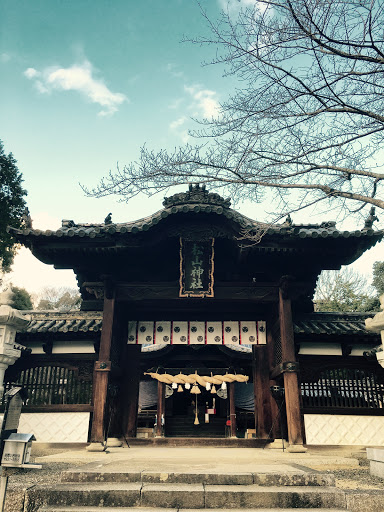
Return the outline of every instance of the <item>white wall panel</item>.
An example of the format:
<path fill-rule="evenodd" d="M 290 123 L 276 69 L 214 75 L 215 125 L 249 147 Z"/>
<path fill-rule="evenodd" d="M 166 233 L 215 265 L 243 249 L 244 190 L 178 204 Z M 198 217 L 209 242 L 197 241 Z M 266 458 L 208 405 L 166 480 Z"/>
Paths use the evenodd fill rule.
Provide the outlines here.
<path fill-rule="evenodd" d="M 252 321 L 241 321 L 240 324 L 240 343 L 243 344 L 257 344 L 257 335 L 256 322 Z"/>
<path fill-rule="evenodd" d="M 154 343 L 157 344 L 170 344 L 171 342 L 171 322 L 169 321 L 157 321 L 156 323 L 155 321 Z"/>
<path fill-rule="evenodd" d="M 206 342 L 208 344 L 221 344 L 223 343 L 222 334 L 222 322 L 208 321 L 207 320 L 206 326 L 207 324 L 207 328 L 206 337 L 207 335 Z"/>
<path fill-rule="evenodd" d="M 306 443 L 320 445 L 362 445 L 369 446 L 384 445 L 384 416 L 378 416 L 339 415 L 319 414 L 305 414 L 304 418 L 306 437 Z"/>
<path fill-rule="evenodd" d="M 188 322 L 186 321 L 175 321 L 173 322 L 172 323 L 172 331 L 173 329 L 172 338 L 172 344 L 178 344 L 187 345 L 188 343 Z"/>
<path fill-rule="evenodd" d="M 65 412 L 61 413 L 53 412 L 51 413 L 22 413 L 20 419 L 18 433 L 33 433 L 36 438 L 36 442 L 47 443 L 86 443 L 88 436 L 90 412 Z M 1 415 L 0 421 L 3 420 Z"/>
<path fill-rule="evenodd" d="M 205 342 L 205 322 L 199 321 L 191 321 L 189 325 L 189 330 L 190 344 L 204 344 Z"/>

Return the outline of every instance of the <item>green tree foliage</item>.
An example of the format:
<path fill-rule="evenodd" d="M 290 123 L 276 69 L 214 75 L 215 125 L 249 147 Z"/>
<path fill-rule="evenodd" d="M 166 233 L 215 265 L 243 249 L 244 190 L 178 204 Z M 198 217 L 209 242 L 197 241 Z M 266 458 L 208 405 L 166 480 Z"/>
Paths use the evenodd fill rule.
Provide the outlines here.
<path fill-rule="evenodd" d="M 20 310 L 33 310 L 33 305 L 32 301 L 31 296 L 27 290 L 23 288 L 15 287 L 17 286 L 12 286 L 11 289 L 13 293 L 12 301 L 10 305 L 14 308 Z"/>
<path fill-rule="evenodd" d="M 79 310 L 81 305 L 81 297 L 78 290 L 66 287 L 61 287 L 57 288 L 45 288 L 38 298 L 37 310 L 51 310 L 62 311 Z"/>
<path fill-rule="evenodd" d="M 380 290 L 384 288 L 384 262 L 375 262 L 373 266 L 373 280 L 372 287 L 370 287 L 365 277 L 347 267 L 339 271 L 323 271 L 318 280 L 314 298 L 316 311 L 362 312 L 379 311 L 380 307 L 379 296 L 381 294 Z"/>
<path fill-rule="evenodd" d="M 27 193 L 22 186 L 23 179 L 21 174 L 18 170 L 15 159 L 11 153 L 7 155 L 4 150 L 2 142 L 0 140 L 0 271 L 9 272 L 12 264 L 16 249 L 14 238 L 7 232 L 7 226 L 11 225 L 16 228 L 20 228 L 25 224 L 24 215 L 26 206 L 25 197 Z"/>
<path fill-rule="evenodd" d="M 347 215 L 358 212 L 366 205 L 384 209 L 384 178 L 382 153 L 384 146 L 384 41 L 383 37 L 384 3 L 380 0 L 261 0 L 253 2 L 235 18 L 230 9 L 218 20 L 210 20 L 203 11 L 210 33 L 192 42 L 217 47 L 215 63 L 225 67 L 225 72 L 236 84 L 230 97 L 222 103 L 216 117 L 201 121 L 196 143 L 171 150 L 152 151 L 144 146 L 138 161 L 109 173 L 96 188 L 85 191 L 90 195 L 97 197 L 115 194 L 126 200 L 140 192 L 150 194 L 165 191 L 171 186 L 192 183 L 200 183 L 225 190 L 234 199 L 271 200 L 266 190 L 276 195 L 275 209 L 276 217 L 318 203 L 335 208 Z"/>
<path fill-rule="evenodd" d="M 384 261 L 380 262 L 375 262 L 373 265 L 373 277 L 372 286 L 376 289 L 378 296 L 384 294 Z"/>

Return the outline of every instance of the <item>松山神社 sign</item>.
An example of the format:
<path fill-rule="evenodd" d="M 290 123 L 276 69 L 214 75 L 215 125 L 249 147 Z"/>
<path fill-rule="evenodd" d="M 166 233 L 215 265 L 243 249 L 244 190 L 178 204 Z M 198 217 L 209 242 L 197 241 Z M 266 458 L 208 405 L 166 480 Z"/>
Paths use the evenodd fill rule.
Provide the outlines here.
<path fill-rule="evenodd" d="M 189 241 L 180 239 L 180 297 L 214 297 L 213 289 L 214 275 L 214 239 L 203 241 Z"/>

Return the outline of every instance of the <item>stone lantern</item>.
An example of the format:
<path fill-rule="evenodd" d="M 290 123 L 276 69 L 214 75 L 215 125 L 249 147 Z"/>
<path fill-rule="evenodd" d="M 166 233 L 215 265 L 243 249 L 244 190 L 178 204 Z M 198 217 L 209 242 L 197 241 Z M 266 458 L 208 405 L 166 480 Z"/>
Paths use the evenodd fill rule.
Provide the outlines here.
<path fill-rule="evenodd" d="M 365 320 L 366 329 L 370 331 L 380 333 L 381 335 L 381 340 L 382 344 L 378 351 L 376 352 L 376 356 L 379 364 L 384 368 L 384 294 L 380 296 L 380 306 L 383 311 L 376 314 L 373 318 L 369 318 Z"/>
<path fill-rule="evenodd" d="M 22 350 L 25 350 L 25 347 L 15 342 L 16 333 L 19 331 L 25 330 L 31 319 L 29 315 L 22 314 L 21 312 L 11 307 L 9 304 L 12 297 L 12 292 L 8 290 L 0 294 L 0 399 L 4 392 L 4 375 L 7 368 L 14 363 L 21 355 Z"/>
<path fill-rule="evenodd" d="M 382 311 L 378 313 L 373 317 L 365 320 L 366 328 L 367 330 L 381 334 L 381 347 L 376 348 L 376 355 L 378 363 L 384 368 L 384 294 L 380 296 L 380 304 Z M 367 448 L 367 457 L 370 462 L 370 473 L 373 475 L 384 479 L 384 448 Z"/>

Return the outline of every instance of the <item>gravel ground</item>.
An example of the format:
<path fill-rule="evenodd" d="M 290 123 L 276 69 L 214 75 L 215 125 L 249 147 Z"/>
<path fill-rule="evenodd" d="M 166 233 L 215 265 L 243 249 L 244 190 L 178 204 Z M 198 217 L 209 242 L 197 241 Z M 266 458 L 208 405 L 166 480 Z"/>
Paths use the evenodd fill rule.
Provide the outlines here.
<path fill-rule="evenodd" d="M 24 500 L 24 493 L 27 488 L 39 484 L 53 484 L 60 481 L 61 472 L 72 467 L 84 464 L 84 461 L 71 461 L 71 463 L 49 462 L 45 462 L 42 469 L 20 470 L 14 469 L 8 470 L 10 474 L 7 493 L 5 512 L 22 512 Z M 336 478 L 336 487 L 343 489 L 360 490 L 367 490 L 369 489 L 384 490 L 384 480 L 370 475 L 368 461 L 364 455 L 358 454 L 354 456 L 359 460 L 359 467 L 340 469 L 335 469 L 330 466 L 312 467 L 311 469 L 321 470 L 322 472 L 333 473 Z M 31 460 L 32 463 L 35 457 L 57 454 L 67 450 L 63 449 L 39 448 L 33 450 Z"/>
<path fill-rule="evenodd" d="M 6 497 L 5 512 L 22 512 L 24 507 L 24 494 L 26 489 L 32 486 L 40 484 L 54 484 L 60 480 L 61 472 L 75 465 L 82 465 L 84 462 L 63 463 L 53 462 L 44 463 L 42 469 L 33 469 L 29 470 L 23 469 L 8 469 L 9 479 Z M 31 458 L 30 462 L 34 462 L 34 458 L 59 453 L 67 450 L 62 449 L 42 448 L 37 449 L 33 446 Z"/>

